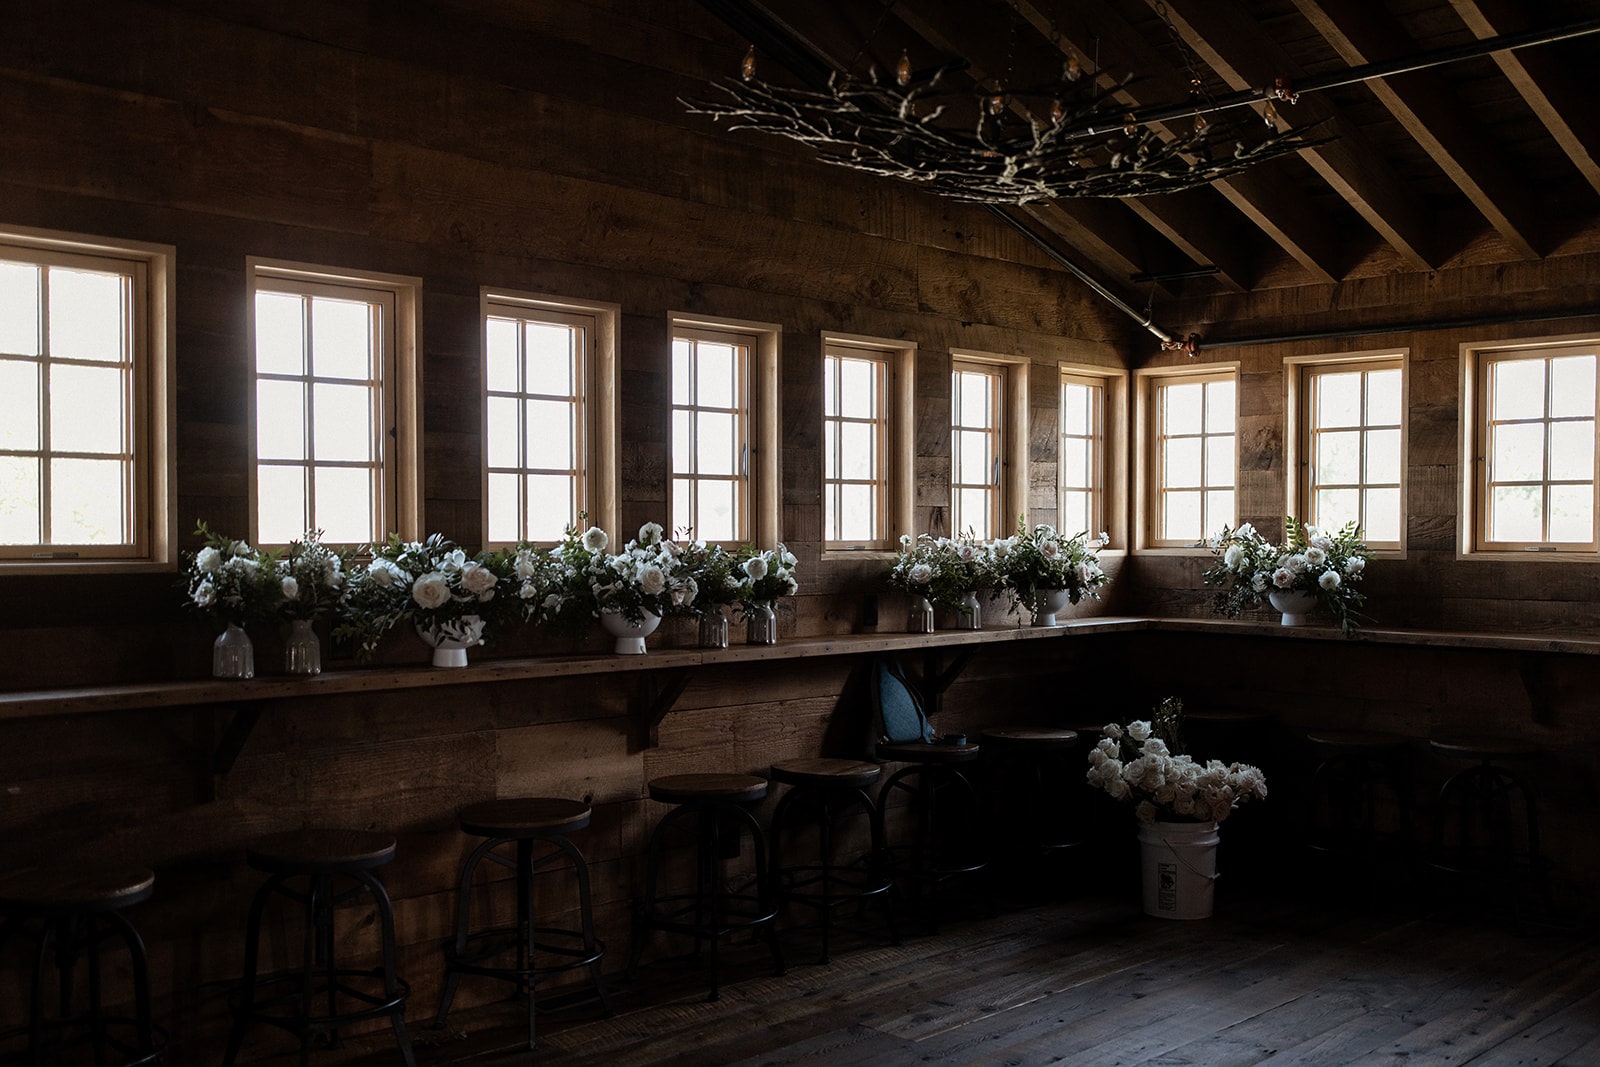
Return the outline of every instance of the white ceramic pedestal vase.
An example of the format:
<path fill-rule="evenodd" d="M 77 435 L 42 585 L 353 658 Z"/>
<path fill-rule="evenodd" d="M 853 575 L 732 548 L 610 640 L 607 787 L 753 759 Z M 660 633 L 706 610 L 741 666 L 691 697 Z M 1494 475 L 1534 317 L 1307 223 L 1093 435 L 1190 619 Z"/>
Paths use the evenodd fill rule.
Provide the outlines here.
<path fill-rule="evenodd" d="M 1217 822 L 1211 821 L 1198 823 L 1157 821 L 1139 826 L 1139 840 L 1141 845 L 1143 910 L 1148 915 L 1162 918 L 1192 920 L 1210 917 L 1213 909 L 1216 874 L 1216 851 L 1219 840 Z"/>
<path fill-rule="evenodd" d="M 646 655 L 645 638 L 656 630 L 660 622 L 660 616 L 647 610 L 643 612 L 641 623 L 632 623 L 621 611 L 603 610 L 600 616 L 603 628 L 614 638 L 614 653 L 620 655 Z"/>
<path fill-rule="evenodd" d="M 1281 626 L 1301 626 L 1309 624 L 1309 615 L 1319 603 L 1319 598 L 1313 594 L 1299 590 L 1270 590 L 1269 600 L 1273 607 L 1282 613 Z"/>
<path fill-rule="evenodd" d="M 907 632 L 912 633 L 931 633 L 935 631 L 935 612 L 932 604 L 926 596 L 914 596 L 911 599 L 908 615 Z"/>
<path fill-rule="evenodd" d="M 457 620 L 442 622 L 417 622 L 416 627 L 419 636 L 434 649 L 432 660 L 432 666 L 443 668 L 462 668 L 468 665 L 467 649 L 481 643 L 485 622 L 477 615 L 463 615 Z"/>
<path fill-rule="evenodd" d="M 756 645 L 773 645 L 777 643 L 777 623 L 774 605 L 769 602 L 760 604 L 748 605 L 744 608 L 747 623 L 747 644 Z"/>
<path fill-rule="evenodd" d="M 310 619 L 293 619 L 290 623 L 290 632 L 284 644 L 284 671 L 289 674 L 313 675 L 321 672 L 320 653 L 320 642 Z"/>
<path fill-rule="evenodd" d="M 253 645 L 247 633 L 238 624 L 228 623 L 224 632 L 214 641 L 212 677 L 223 678 L 251 679 L 254 674 Z"/>
<path fill-rule="evenodd" d="M 1057 614 L 1065 609 L 1069 603 L 1069 592 L 1064 589 L 1044 589 L 1036 591 L 1033 612 L 1033 626 L 1057 626 Z"/>

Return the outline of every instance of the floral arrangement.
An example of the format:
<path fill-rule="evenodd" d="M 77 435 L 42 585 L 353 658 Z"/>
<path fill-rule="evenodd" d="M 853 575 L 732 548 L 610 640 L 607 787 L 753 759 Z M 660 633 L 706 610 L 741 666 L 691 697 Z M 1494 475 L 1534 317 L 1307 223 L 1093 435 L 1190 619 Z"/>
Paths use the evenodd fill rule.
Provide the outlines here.
<path fill-rule="evenodd" d="M 698 581 L 682 569 L 678 545 L 665 537 L 661 525 L 648 521 L 620 553 L 608 554 L 609 539 L 604 530 L 590 526 L 580 535 L 576 526 L 568 526 L 565 539 L 551 551 L 567 578 L 565 597 L 597 617 L 604 611 L 617 611 L 633 624 L 642 623 L 646 611 L 660 616 L 690 611 L 699 593 Z"/>
<path fill-rule="evenodd" d="M 1300 591 L 1311 595 L 1330 610 L 1347 636 L 1354 632 L 1365 597 L 1358 587 L 1366 565 L 1367 547 L 1354 520 L 1330 535 L 1289 515 L 1285 519 L 1286 538 L 1282 546 L 1267 541 L 1248 522 L 1233 530 L 1226 528 L 1200 544 L 1211 549 L 1217 562 L 1203 573 L 1204 584 L 1223 586 L 1215 596 L 1214 609 L 1231 618 L 1267 600 L 1273 591 Z"/>
<path fill-rule="evenodd" d="M 331 614 L 341 605 L 346 591 L 345 560 L 343 554 L 321 543 L 321 531 L 312 530 L 305 533 L 302 539 L 291 543 L 276 565 L 284 616 L 291 619 L 311 619 Z"/>
<path fill-rule="evenodd" d="M 204 522 L 199 522 L 194 533 L 206 541 L 199 551 L 187 557 L 182 571 L 187 604 L 209 617 L 227 624 L 243 625 L 247 621 L 271 615 L 285 595 L 272 558 L 244 542 L 211 532 Z"/>
<path fill-rule="evenodd" d="M 738 583 L 735 598 L 746 613 L 771 604 L 779 597 L 794 595 L 799 589 L 794 574 L 798 560 L 781 541 L 771 550 L 762 550 L 746 545 L 735 558 Z"/>
<path fill-rule="evenodd" d="M 510 601 L 504 598 L 491 608 L 502 588 L 510 589 L 513 579 L 502 554 L 484 554 L 472 559 L 453 542 L 434 532 L 422 541 L 405 542 L 393 533 L 385 544 L 363 549 L 362 554 L 371 553 L 371 562 L 349 575 L 345 620 L 334 633 L 354 640 L 360 657 L 371 655 L 383 633 L 406 620 L 449 635 L 464 634 L 473 626 L 468 615 L 487 621 L 491 613 L 503 612 Z"/>
<path fill-rule="evenodd" d="M 1063 538 L 1050 524 L 1037 524 L 1029 531 L 1023 518 L 1019 517 L 1016 535 L 994 542 L 994 570 L 998 583 L 1012 596 L 1014 612 L 1019 604 L 1031 604 L 1039 591 L 1054 589 L 1066 590 L 1070 603 L 1076 604 L 1086 596 L 1098 600 L 1097 589 L 1109 580 L 1099 562 L 1098 551 L 1110 541 L 1104 532 L 1092 542 L 1085 531 Z"/>
<path fill-rule="evenodd" d="M 900 538 L 901 552 L 889 572 L 888 581 L 891 587 L 914 596 L 926 597 L 936 605 L 949 608 L 957 608 L 964 596 L 993 581 L 992 569 L 995 556 L 992 543 L 978 541 L 970 536 L 953 539 L 920 534 L 913 538 L 905 534 Z"/>
<path fill-rule="evenodd" d="M 568 602 L 567 593 L 570 577 L 560 560 L 544 549 L 522 542 L 500 554 L 500 567 L 509 572 L 511 577 L 510 593 L 516 605 L 511 611 L 523 622 L 548 622 L 556 619 Z"/>
<path fill-rule="evenodd" d="M 709 544 L 702 540 L 694 540 L 680 547 L 679 564 L 686 576 L 695 582 L 696 592 L 691 609 L 694 614 L 707 615 L 718 614 L 725 606 L 737 603 L 741 579 L 746 576 L 735 554 L 716 544 Z"/>
<path fill-rule="evenodd" d="M 1102 729 L 1102 737 L 1089 754 L 1088 784 L 1117 800 L 1132 802 L 1138 821 L 1221 822 L 1243 803 L 1267 798 L 1267 787 L 1263 773 L 1254 766 L 1210 760 L 1203 764 L 1182 753 L 1181 727 L 1182 705 L 1176 698 L 1168 698 L 1157 708 L 1152 721 L 1136 720 L 1123 725 L 1111 722 Z"/>

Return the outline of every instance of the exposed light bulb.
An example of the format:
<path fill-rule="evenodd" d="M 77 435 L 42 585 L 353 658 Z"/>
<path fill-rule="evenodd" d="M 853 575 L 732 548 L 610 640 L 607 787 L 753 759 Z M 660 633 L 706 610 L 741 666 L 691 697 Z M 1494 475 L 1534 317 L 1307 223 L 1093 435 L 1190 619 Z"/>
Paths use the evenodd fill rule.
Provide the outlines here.
<path fill-rule="evenodd" d="M 903 49 L 896 67 L 896 74 L 897 82 L 902 88 L 909 84 L 911 76 L 911 66 L 907 51 Z"/>
<path fill-rule="evenodd" d="M 744 81 L 748 82 L 754 77 L 756 69 L 755 48 L 751 45 L 743 58 L 741 65 L 741 76 Z"/>

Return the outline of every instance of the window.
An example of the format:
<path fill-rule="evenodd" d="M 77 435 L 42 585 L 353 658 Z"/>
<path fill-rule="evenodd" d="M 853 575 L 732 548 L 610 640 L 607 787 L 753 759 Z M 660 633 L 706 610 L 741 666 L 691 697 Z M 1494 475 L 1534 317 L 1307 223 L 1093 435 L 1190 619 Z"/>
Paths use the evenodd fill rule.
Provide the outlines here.
<path fill-rule="evenodd" d="M 418 460 L 414 376 L 416 280 L 366 274 L 336 273 L 316 268 L 251 261 L 253 378 L 251 503 L 253 539 L 263 545 L 282 545 L 315 528 L 331 543 L 379 542 L 391 531 L 410 537 L 418 536 Z"/>
<path fill-rule="evenodd" d="M 899 428 L 910 423 L 913 348 L 833 338 L 824 340 L 823 381 L 823 539 L 830 548 L 888 549 L 899 534 L 911 527 L 910 454 Z"/>
<path fill-rule="evenodd" d="M 1069 535 L 1083 530 L 1092 537 L 1107 528 L 1105 501 L 1105 468 L 1106 382 L 1103 378 L 1086 376 L 1063 370 L 1061 375 L 1057 482 L 1058 504 L 1057 529 Z"/>
<path fill-rule="evenodd" d="M 1290 489 L 1291 511 L 1307 522 L 1332 531 L 1357 521 L 1370 548 L 1398 550 L 1403 547 L 1404 397 L 1402 360 L 1401 356 L 1305 362 L 1291 367 L 1290 382 L 1297 381 L 1298 395 L 1290 399 L 1299 455 L 1291 466 L 1291 476 L 1299 475 Z"/>
<path fill-rule="evenodd" d="M 484 346 L 485 535 L 489 545 L 508 545 L 523 540 L 554 543 L 582 512 L 596 525 L 611 527 L 615 517 L 614 432 L 615 305 L 576 306 L 541 297 L 485 291 L 483 298 Z"/>
<path fill-rule="evenodd" d="M 981 539 L 1005 536 L 1011 531 L 1027 500 L 1028 461 L 1027 448 L 1027 361 L 1022 359 L 981 353 L 952 352 L 951 534 L 970 533 Z"/>
<path fill-rule="evenodd" d="M 168 563 L 172 557 L 172 365 L 170 316 L 173 251 L 170 247 L 114 243 L 100 239 L 19 229 L 0 232 L 0 561 L 9 569 L 49 570 Z"/>
<path fill-rule="evenodd" d="M 1468 513 L 1474 515 L 1474 549 L 1486 551 L 1536 551 L 1593 553 L 1600 545 L 1596 527 L 1596 363 L 1600 345 L 1584 342 L 1480 350 L 1469 354 L 1472 360 L 1476 439 L 1472 439 L 1476 494 Z"/>
<path fill-rule="evenodd" d="M 762 324 L 673 320 L 669 440 L 670 530 L 714 542 L 777 540 L 777 482 L 776 379 L 778 327 Z"/>
<path fill-rule="evenodd" d="M 1149 489 L 1146 505 L 1146 542 L 1152 547 L 1188 547 L 1225 526 L 1236 526 L 1236 372 L 1229 370 L 1223 373 L 1153 374 L 1148 376 L 1147 410 L 1149 437 L 1145 483 Z"/>

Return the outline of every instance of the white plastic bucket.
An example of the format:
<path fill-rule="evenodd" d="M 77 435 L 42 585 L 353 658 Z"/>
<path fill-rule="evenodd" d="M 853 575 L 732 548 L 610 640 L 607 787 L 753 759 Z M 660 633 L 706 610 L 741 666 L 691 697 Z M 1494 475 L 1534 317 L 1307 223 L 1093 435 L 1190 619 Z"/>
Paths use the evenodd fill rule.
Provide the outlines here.
<path fill-rule="evenodd" d="M 1219 840 L 1217 822 L 1185 823 L 1156 821 L 1139 827 L 1143 878 L 1143 910 L 1147 915 L 1172 919 L 1203 919 L 1212 915 L 1216 875 L 1216 850 Z"/>

